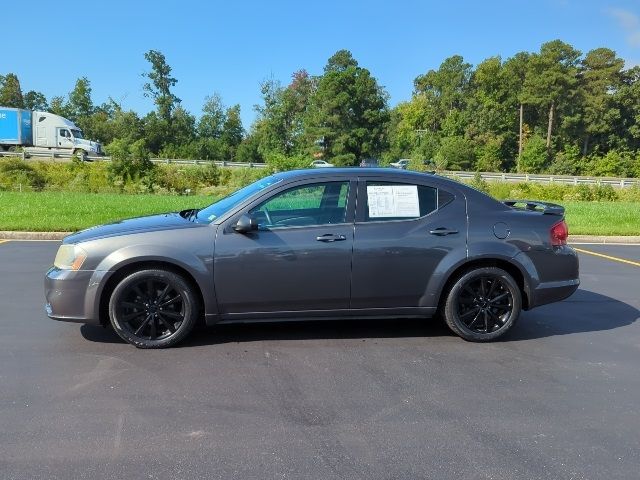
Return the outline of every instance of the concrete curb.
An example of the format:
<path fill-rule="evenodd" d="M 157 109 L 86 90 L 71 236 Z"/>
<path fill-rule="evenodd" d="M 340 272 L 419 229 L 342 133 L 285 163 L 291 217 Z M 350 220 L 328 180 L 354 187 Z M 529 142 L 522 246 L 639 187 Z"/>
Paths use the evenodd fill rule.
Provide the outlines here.
<path fill-rule="evenodd" d="M 0 231 L 0 239 L 5 240 L 60 240 L 73 232 L 31 232 L 9 231 Z"/>
<path fill-rule="evenodd" d="M 611 244 L 640 244 L 640 236 L 600 236 L 578 235 L 569 235 L 569 243 L 588 243 Z M 59 240 L 74 232 L 30 232 L 8 231 L 0 231 L 0 240 Z"/>
<path fill-rule="evenodd" d="M 640 236 L 600 236 L 578 235 L 571 235 L 570 233 L 568 240 L 569 243 L 588 243 L 611 244 L 640 244 Z"/>

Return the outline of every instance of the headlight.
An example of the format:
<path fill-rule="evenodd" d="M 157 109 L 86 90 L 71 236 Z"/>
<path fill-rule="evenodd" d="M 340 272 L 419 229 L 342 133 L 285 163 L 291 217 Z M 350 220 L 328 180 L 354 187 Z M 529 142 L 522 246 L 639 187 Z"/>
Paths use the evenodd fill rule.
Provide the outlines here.
<path fill-rule="evenodd" d="M 60 246 L 56 255 L 54 262 L 54 266 L 63 270 L 70 270 L 75 271 L 79 270 L 87 257 L 87 253 L 83 249 L 76 245 L 65 244 Z"/>

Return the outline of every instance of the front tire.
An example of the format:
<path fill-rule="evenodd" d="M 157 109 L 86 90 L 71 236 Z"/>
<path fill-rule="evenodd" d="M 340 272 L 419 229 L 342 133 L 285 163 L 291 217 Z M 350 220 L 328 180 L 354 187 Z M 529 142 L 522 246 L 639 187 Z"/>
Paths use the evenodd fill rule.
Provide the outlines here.
<path fill-rule="evenodd" d="M 135 272 L 127 276 L 118 283 L 111 295 L 109 303 L 109 315 L 111 324 L 118 335 L 129 343 L 139 348 L 161 348 L 173 346 L 185 338 L 196 324 L 199 314 L 197 298 L 188 282 L 180 275 L 166 270 L 156 269 L 149 269 Z"/>
<path fill-rule="evenodd" d="M 444 316 L 447 324 L 452 331 L 467 341 L 482 342 L 493 340 L 505 334 L 516 322 L 521 312 L 522 306 L 522 294 L 517 284 L 511 275 L 502 269 L 494 267 L 486 267 L 469 270 L 455 281 L 448 294 L 444 308 Z"/>

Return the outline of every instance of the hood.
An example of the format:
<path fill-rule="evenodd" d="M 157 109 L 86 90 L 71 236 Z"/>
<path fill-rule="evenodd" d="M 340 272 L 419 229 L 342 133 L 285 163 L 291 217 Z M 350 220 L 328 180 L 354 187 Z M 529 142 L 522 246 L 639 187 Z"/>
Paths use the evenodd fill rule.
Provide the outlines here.
<path fill-rule="evenodd" d="M 75 142 L 73 142 L 77 145 L 82 145 L 92 147 L 97 147 L 99 144 L 99 142 L 97 142 L 85 139 L 75 139 Z"/>
<path fill-rule="evenodd" d="M 109 237 L 156 231 L 207 227 L 209 224 L 195 223 L 190 221 L 183 217 L 178 213 L 163 214 L 140 217 L 129 219 L 93 227 L 83 230 L 65 237 L 62 243 L 77 243 Z"/>

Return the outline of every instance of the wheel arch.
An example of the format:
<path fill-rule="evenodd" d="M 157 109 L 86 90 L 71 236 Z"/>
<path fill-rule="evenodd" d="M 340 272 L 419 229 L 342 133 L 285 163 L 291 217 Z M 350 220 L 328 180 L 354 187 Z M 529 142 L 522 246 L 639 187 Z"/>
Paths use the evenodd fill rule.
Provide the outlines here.
<path fill-rule="evenodd" d="M 157 260 L 143 260 L 135 261 L 121 265 L 107 278 L 99 294 L 98 309 L 99 322 L 103 325 L 109 324 L 109 316 L 108 311 L 111 294 L 119 282 L 128 275 L 137 271 L 149 269 L 160 269 L 169 271 L 181 275 L 193 289 L 200 308 L 200 313 L 202 317 L 206 312 L 207 306 L 201 286 L 193 275 L 185 268 L 175 263 L 165 260 Z"/>
<path fill-rule="evenodd" d="M 531 282 L 528 275 L 524 269 L 511 259 L 495 257 L 482 257 L 470 259 L 452 269 L 448 274 L 447 278 L 439 292 L 438 308 L 440 311 L 446 299 L 446 295 L 450 290 L 456 280 L 466 272 L 476 268 L 491 267 L 495 267 L 503 269 L 513 277 L 521 292 L 523 309 L 528 311 L 531 300 Z"/>

